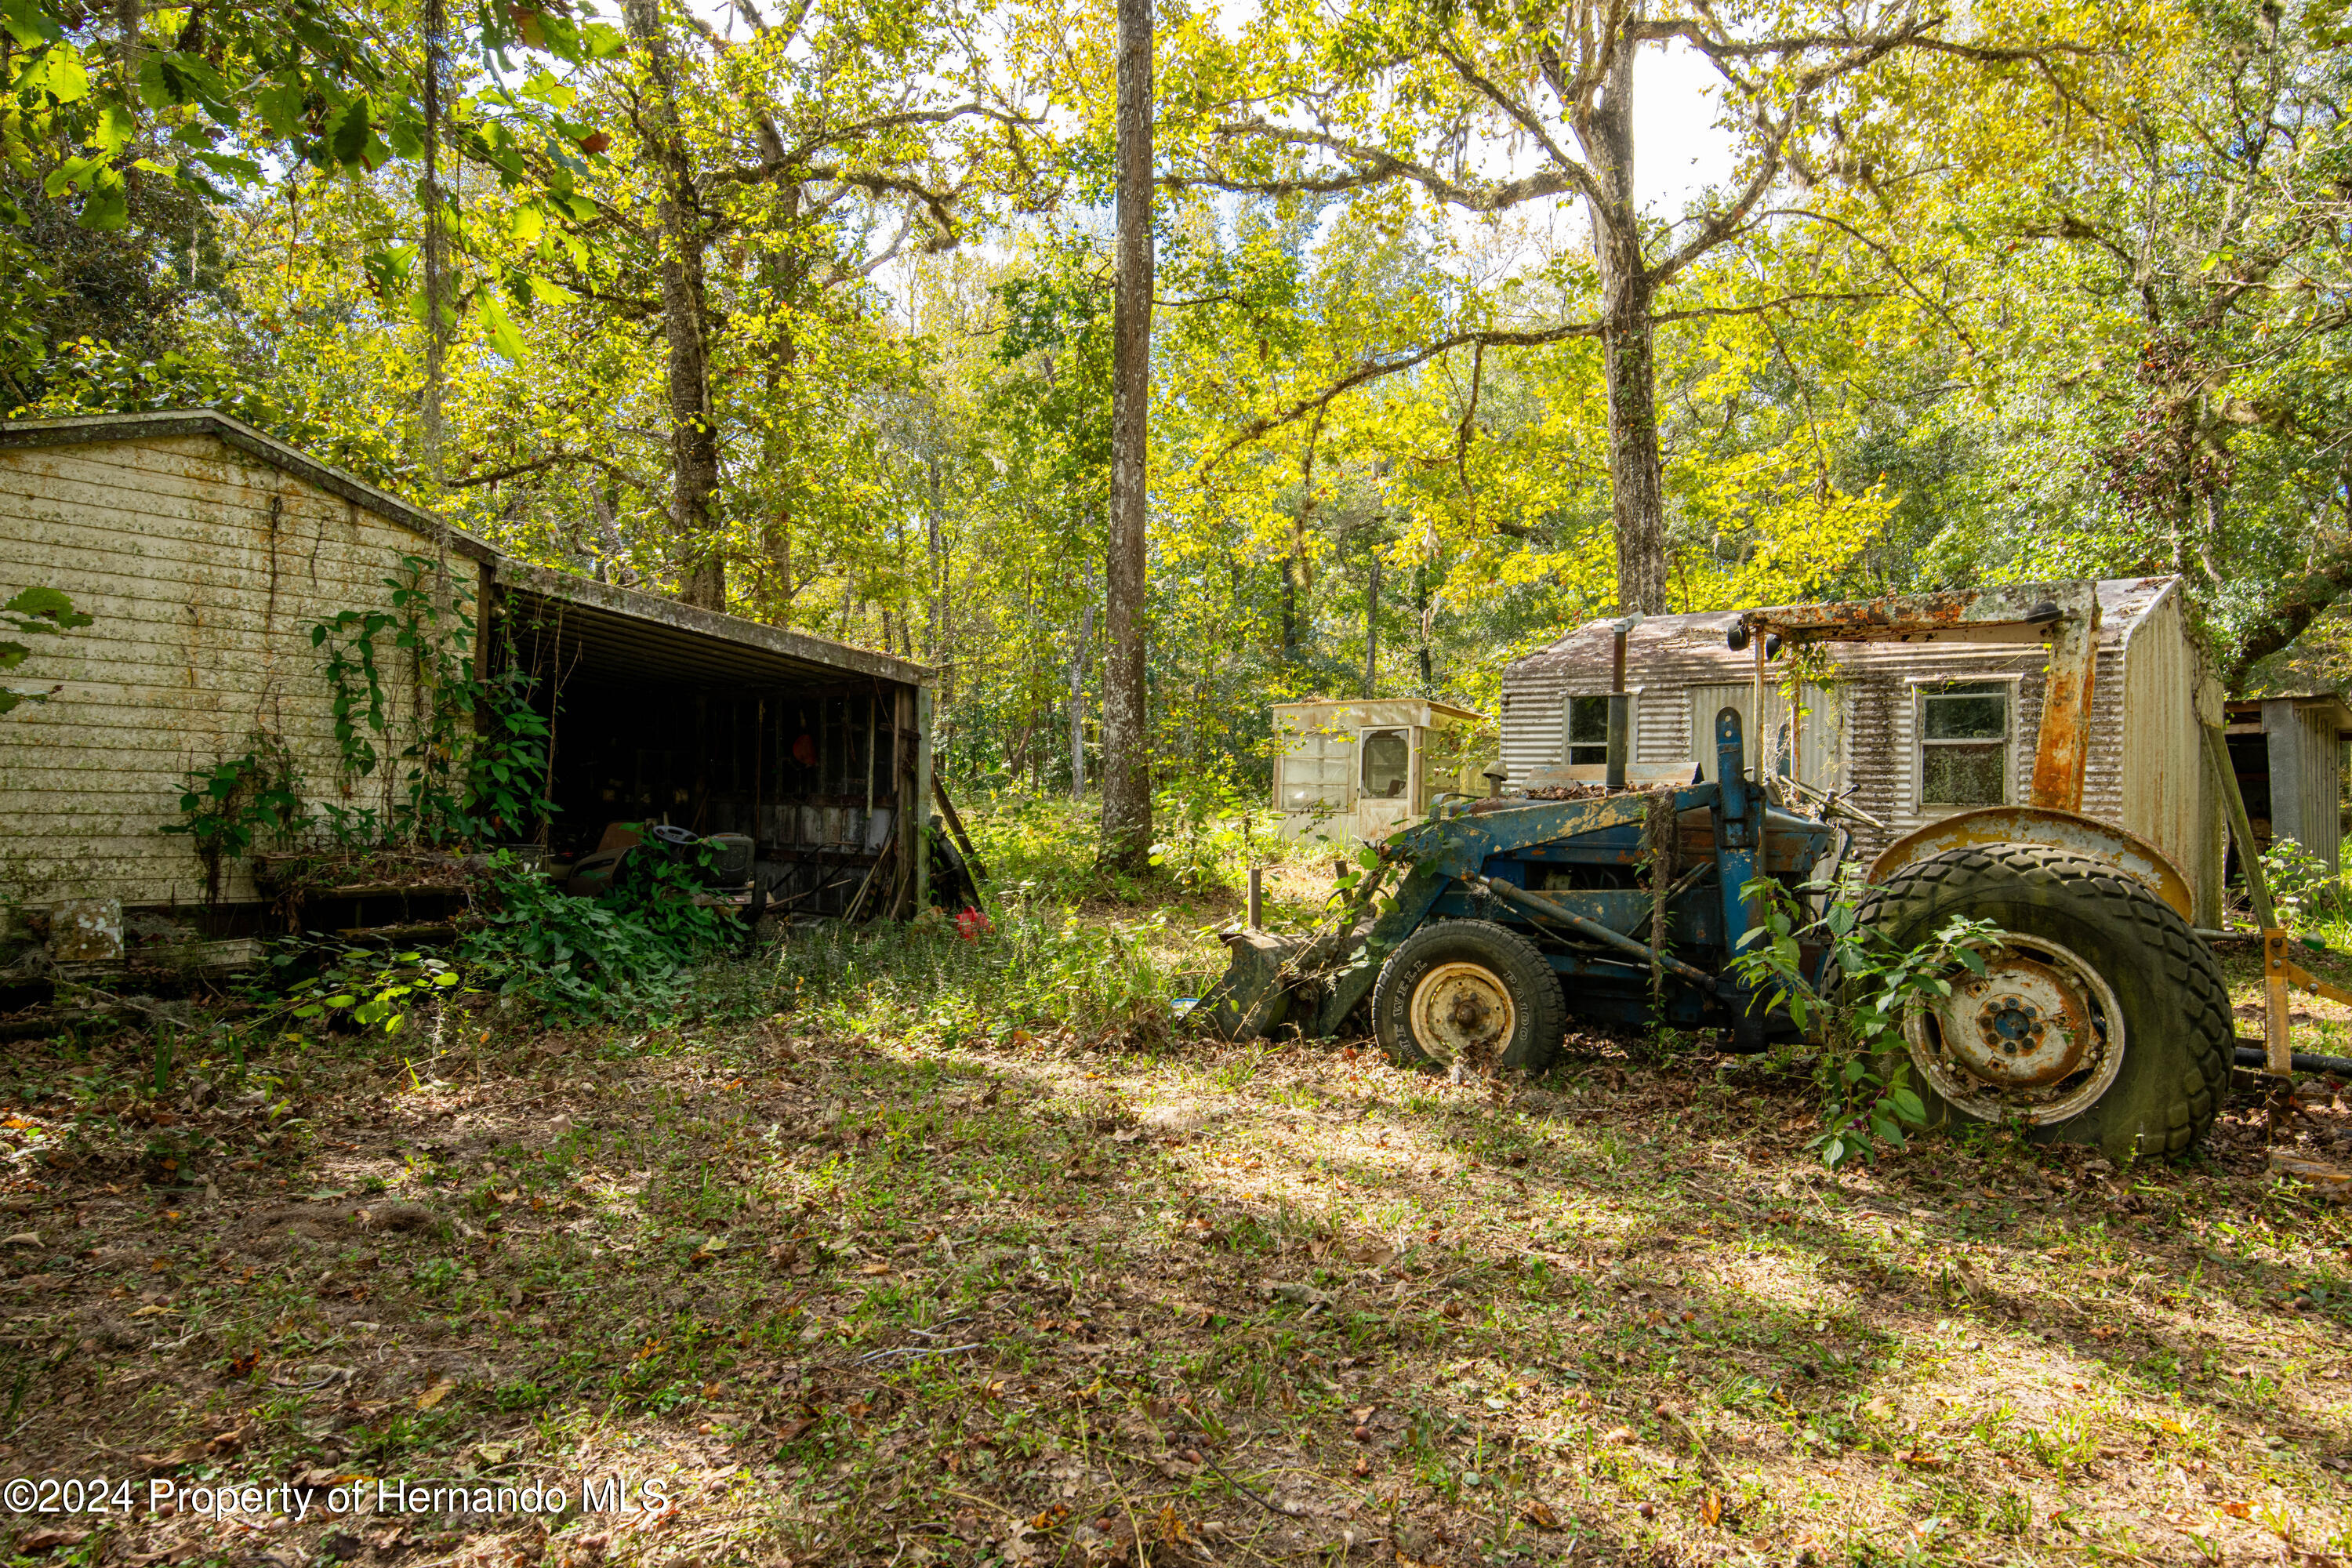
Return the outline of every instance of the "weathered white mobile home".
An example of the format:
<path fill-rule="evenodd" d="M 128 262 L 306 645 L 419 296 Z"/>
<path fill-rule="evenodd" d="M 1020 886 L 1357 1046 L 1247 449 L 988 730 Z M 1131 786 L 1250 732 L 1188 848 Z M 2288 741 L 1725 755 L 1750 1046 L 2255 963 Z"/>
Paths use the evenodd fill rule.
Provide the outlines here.
<path fill-rule="evenodd" d="M 1475 742 L 1486 716 L 1436 700 L 1415 699 L 1319 700 L 1275 705 L 1272 710 L 1277 746 L 1274 795 L 1285 835 L 1301 837 L 1319 832 L 1346 842 L 1374 842 L 1402 825 L 1424 817 L 1439 794 L 1451 792 L 1484 793 L 1484 785 L 1463 778 L 1464 768 L 1475 764 Z"/>
<path fill-rule="evenodd" d="M 1741 711 L 1751 765 L 1843 793 L 1886 828 L 1857 828 L 1853 853 L 1866 858 L 1901 835 L 1961 811 L 2028 800 L 2047 658 L 2042 644 L 1980 641 L 1966 627 L 1899 640 L 1820 644 L 1820 663 L 1803 687 L 1795 733 L 1781 687 L 1790 677 L 1787 661 L 1768 663 L 1762 725 L 1757 724 L 1757 650 L 1735 650 L 1726 640 L 1738 612 L 1649 616 L 1628 636 L 1626 688 L 1633 694 L 1635 782 L 1711 767 L 1710 724 L 1724 706 Z M 2177 577 L 2152 577 L 2095 584 L 2100 614 L 2082 811 L 2126 828 L 2166 852 L 2195 893 L 2197 924 L 2219 923 L 2225 830 L 2198 724 L 2221 722 L 2221 692 L 2190 636 Z M 1502 724 L 1503 756 L 1514 784 L 1600 779 L 1604 761 L 1614 621 L 1595 621 L 1512 663 L 1504 673 Z"/>
<path fill-rule="evenodd" d="M 353 796 L 316 628 L 348 612 L 386 612 L 404 558 L 480 612 L 486 631 L 467 647 L 478 671 L 509 659 L 540 675 L 538 705 L 562 704 L 546 790 L 560 808 L 547 832 L 558 858 L 594 847 L 612 820 L 655 821 L 753 837 L 757 874 L 800 910 L 836 913 L 886 853 L 915 871 L 901 881 L 900 910 L 923 895 L 922 825 L 930 795 L 930 671 L 911 662 L 518 562 L 417 508 L 215 411 L 190 411 L 0 424 L 0 597 L 35 584 L 64 592 L 94 623 L 39 643 L 8 684 L 56 692 L 0 720 L 0 936 L 61 901 L 94 900 L 170 914 L 215 935 L 267 931 L 269 901 L 243 857 L 222 863 L 216 889 L 189 837 L 173 834 L 188 777 L 262 746 L 281 756 L 312 820 L 328 805 L 387 806 L 404 772 L 396 734 Z M 383 710 L 404 714 L 414 696 L 408 658 L 385 630 L 375 646 Z"/>

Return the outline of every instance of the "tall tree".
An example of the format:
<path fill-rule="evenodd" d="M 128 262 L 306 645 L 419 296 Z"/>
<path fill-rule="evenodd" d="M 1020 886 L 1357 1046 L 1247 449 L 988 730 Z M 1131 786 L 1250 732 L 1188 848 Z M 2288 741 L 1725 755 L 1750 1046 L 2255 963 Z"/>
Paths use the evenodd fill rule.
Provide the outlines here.
<path fill-rule="evenodd" d="M 1106 595 L 1108 652 L 1104 683 L 1102 858 L 1112 868 L 1139 871 L 1147 866 L 1152 828 L 1145 673 L 1147 626 L 1148 453 L 1154 251 L 1152 226 L 1153 147 L 1153 12 L 1151 0 L 1118 0 L 1117 90 L 1117 237 L 1113 314 L 1111 474 Z"/>
<path fill-rule="evenodd" d="M 1755 0 L 1684 7 L 1636 0 L 1578 0 L 1533 6 L 1355 0 L 1334 17 L 1301 2 L 1280 10 L 1289 46 L 1273 68 L 1229 76 L 1251 86 L 1192 129 L 1191 163 L 1174 179 L 1237 193 L 1340 195 L 1404 184 L 1456 211 L 1490 216 L 1564 198 L 1580 202 L 1589 216 L 1599 287 L 1590 320 L 1501 321 L 1463 319 L 1437 342 L 1371 356 L 1330 390 L 1332 395 L 1415 365 L 1453 346 L 1530 344 L 1598 336 L 1605 352 L 1611 481 L 1621 607 L 1653 614 L 1666 608 L 1669 567 L 1656 406 L 1654 335 L 1659 325 L 1738 309 L 1769 309 L 1811 296 L 1802 289 L 1770 303 L 1664 302 L 1701 260 L 1766 222 L 1772 195 L 1811 143 L 1837 138 L 1840 89 L 1880 62 L 1923 51 L 1985 63 L 2057 60 L 2084 47 L 2030 33 L 2009 39 L 1998 28 L 2039 28 L 2040 18 L 1958 20 L 1925 0 L 1896 0 L 1865 6 Z M 1659 223 L 1641 211 L 1634 181 L 1633 94 L 1636 53 L 1672 43 L 1702 56 L 1719 76 L 1725 114 L 1740 134 L 1738 175 L 1675 223 Z M 1328 397 L 1293 411 L 1302 417 Z"/>
<path fill-rule="evenodd" d="M 684 549 L 679 596 L 686 604 L 724 611 L 727 600 L 724 553 L 714 526 L 713 507 L 719 486 L 718 435 L 710 400 L 707 284 L 703 255 L 706 235 L 693 164 L 682 126 L 677 74 L 658 0 L 626 0 L 624 12 L 631 38 L 643 57 L 644 88 L 634 119 L 656 184 L 656 234 L 662 338 L 665 347 L 671 458 L 670 521 Z"/>

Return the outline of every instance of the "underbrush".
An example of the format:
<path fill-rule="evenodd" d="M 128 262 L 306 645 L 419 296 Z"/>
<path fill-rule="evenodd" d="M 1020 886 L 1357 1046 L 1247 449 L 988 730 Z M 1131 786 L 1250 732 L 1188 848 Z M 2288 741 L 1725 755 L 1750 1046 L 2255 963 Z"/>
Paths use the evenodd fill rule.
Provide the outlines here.
<path fill-rule="evenodd" d="M 968 828 L 996 888 L 1065 904 L 1107 894 L 1132 903 L 1152 896 L 1144 879 L 1099 868 L 1100 800 L 993 792 L 979 796 L 965 815 Z M 1185 891 L 1243 889 L 1250 868 L 1325 868 L 1342 852 L 1328 836 L 1286 838 L 1278 831 L 1279 817 L 1255 795 L 1203 787 L 1169 790 L 1155 797 L 1152 879 Z"/>
<path fill-rule="evenodd" d="M 1120 1028 L 1146 1037 L 1163 1032 L 1177 1015 L 1177 999 L 1199 995 L 1222 955 L 1213 950 L 1196 960 L 1187 956 L 1190 935 L 1157 913 L 1129 921 L 1082 918 L 1075 909 L 1021 900 L 1003 906 L 994 920 L 949 924 L 844 926 L 833 922 L 790 933 L 774 956 L 771 988 L 775 1008 L 803 1028 L 936 1043 L 982 1037 L 1003 1041 L 1025 1027 Z"/>

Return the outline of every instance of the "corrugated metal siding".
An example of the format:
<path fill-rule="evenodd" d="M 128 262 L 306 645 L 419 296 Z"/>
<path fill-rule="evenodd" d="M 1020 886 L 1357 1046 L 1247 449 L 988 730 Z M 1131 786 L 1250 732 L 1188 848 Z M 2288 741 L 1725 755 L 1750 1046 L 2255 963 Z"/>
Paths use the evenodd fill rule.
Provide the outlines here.
<path fill-rule="evenodd" d="M 2333 705 L 2287 700 L 2264 700 L 2261 710 L 2268 740 L 2271 798 L 2270 822 L 2274 838 L 2293 838 L 2333 871 L 2340 867 L 2339 752 Z"/>
<path fill-rule="evenodd" d="M 1853 788 L 1854 803 L 1888 824 L 1887 831 L 1858 830 L 1853 854 L 1866 858 L 1903 834 L 1948 812 L 1922 812 L 1916 805 L 1915 691 L 1921 682 L 2000 679 L 2015 682 L 2010 759 L 2011 800 L 2027 799 L 2042 698 L 2047 651 L 2037 644 L 1887 642 L 1831 645 L 1830 696 L 1840 727 L 1838 788 Z M 1692 688 L 1753 680 L 1754 650 L 1732 651 L 1723 641 L 1736 612 L 1652 617 L 1628 638 L 1628 684 L 1643 689 L 1639 762 L 1661 764 L 1685 759 L 1689 745 L 1688 693 Z M 1515 777 L 1557 763 L 1562 697 L 1606 691 L 1611 677 L 1611 623 L 1596 621 L 1517 661 L 1504 673 L 1502 717 L 1504 756 Z M 2128 816 L 2148 810 L 2126 799 L 2126 646 L 2143 618 L 2169 602 L 2172 579 L 2138 579 L 2100 583 L 2101 633 L 2093 697 L 2084 808 L 2086 814 L 2129 826 Z M 2197 671 L 2176 606 L 2168 622 L 2146 639 L 2148 649 L 2171 648 L 2167 668 L 2149 673 L 2143 700 L 2151 710 L 2166 700 L 2179 715 L 2191 715 Z M 2202 823 L 2212 820 L 2212 802 L 2202 796 L 2153 838 L 2168 852 L 2198 864 Z M 2178 737 L 2150 742 L 2179 757 Z M 2148 786 L 2173 789 L 2177 773 Z"/>
<path fill-rule="evenodd" d="M 2197 715 L 2194 694 L 2207 675 L 2189 635 L 2178 589 L 2166 592 L 2131 631 L 2126 641 L 2117 773 L 2126 784 L 2116 821 L 2168 853 L 2195 892 L 2195 923 L 2210 927 L 2220 924 L 2225 827 Z"/>
<path fill-rule="evenodd" d="M 2333 711 L 2327 707 L 2311 705 L 2297 714 L 2305 728 L 2305 742 L 2303 763 L 2305 847 L 2326 865 L 2332 873 L 2341 868 L 2341 743 L 2337 737 Z"/>
<path fill-rule="evenodd" d="M 21 689 L 64 684 L 46 705 L 19 707 L 0 727 L 0 895 L 37 907 L 64 897 L 115 897 L 132 903 L 197 903 L 205 897 L 205 872 L 187 838 L 159 832 L 175 820 L 185 773 L 241 753 L 257 724 L 284 740 L 314 799 L 331 797 L 338 759 L 328 690 L 309 628 L 346 608 L 389 609 L 386 578 L 401 556 L 428 548 L 415 532 L 203 436 L 0 451 L 0 552 L 8 590 L 34 584 L 63 590 L 95 623 L 59 637 L 44 637 L 10 682 Z M 383 682 L 395 703 L 408 691 L 388 635 L 379 638 Z M 257 897 L 244 867 L 224 868 L 223 898 Z M 396 770 L 387 763 L 369 784 L 389 790 Z"/>

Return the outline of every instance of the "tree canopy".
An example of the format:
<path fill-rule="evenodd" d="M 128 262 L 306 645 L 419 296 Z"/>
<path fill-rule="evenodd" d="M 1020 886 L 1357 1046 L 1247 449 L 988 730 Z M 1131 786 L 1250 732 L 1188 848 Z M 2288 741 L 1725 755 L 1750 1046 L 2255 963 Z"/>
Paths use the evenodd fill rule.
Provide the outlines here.
<path fill-rule="evenodd" d="M 1589 616 L 2082 574 L 2182 573 L 2222 679 L 2236 691 L 2339 680 L 2352 560 L 2352 161 L 2344 19 L 2331 5 L 2176 0 L 1949 13 L 1919 4 L 1267 3 L 1251 9 L 1162 5 L 1156 15 L 1144 762 L 1161 787 L 1209 795 L 1263 780 L 1270 701 L 1365 688 L 1491 705 L 1507 660 Z M 219 403 L 535 561 L 938 663 L 950 766 L 1046 789 L 1100 776 L 1115 354 L 1116 7 L 1100 0 L 734 0 L 729 7 L 564 3 L 118 6 L 4 0 L 0 19 L 0 408 L 32 414 Z M 1727 177 L 1645 206 L 1635 180 L 1643 59 L 1671 49 L 1706 62 L 1717 88 L 1674 110 L 1717 124 Z"/>

